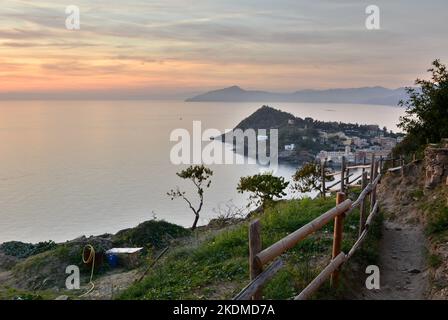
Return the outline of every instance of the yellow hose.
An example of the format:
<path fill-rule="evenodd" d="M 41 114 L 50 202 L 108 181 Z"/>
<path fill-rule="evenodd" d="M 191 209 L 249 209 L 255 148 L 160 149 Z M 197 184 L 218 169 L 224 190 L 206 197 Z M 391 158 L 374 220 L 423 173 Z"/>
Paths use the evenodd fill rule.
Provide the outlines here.
<path fill-rule="evenodd" d="M 93 282 L 93 276 L 95 264 L 95 250 L 93 246 L 89 244 L 83 248 L 82 257 L 83 263 L 86 264 L 92 263 L 91 273 L 90 278 L 90 282 L 88 283 L 92 286 L 91 287 L 88 291 L 78 297 L 82 297 L 92 292 L 95 286 Z M 86 260 L 85 258 L 85 250 L 88 248 L 90 251 L 89 255 Z"/>

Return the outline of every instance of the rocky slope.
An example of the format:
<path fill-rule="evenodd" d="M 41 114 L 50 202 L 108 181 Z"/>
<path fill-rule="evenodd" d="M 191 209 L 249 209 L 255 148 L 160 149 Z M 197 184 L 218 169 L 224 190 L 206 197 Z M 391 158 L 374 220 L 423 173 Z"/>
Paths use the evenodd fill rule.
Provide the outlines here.
<path fill-rule="evenodd" d="M 418 299 L 422 298 L 433 299 L 448 299 L 448 188 L 446 184 L 448 172 L 448 156 L 447 149 L 442 145 L 438 146 L 434 145 L 427 148 L 425 154 L 425 159 L 413 162 L 405 166 L 402 174 L 398 171 L 386 174 L 381 183 L 379 194 L 382 209 L 386 214 L 383 238 L 383 248 L 381 254 L 385 275 L 382 279 L 388 283 L 390 291 L 394 293 L 394 297 L 400 299 Z"/>

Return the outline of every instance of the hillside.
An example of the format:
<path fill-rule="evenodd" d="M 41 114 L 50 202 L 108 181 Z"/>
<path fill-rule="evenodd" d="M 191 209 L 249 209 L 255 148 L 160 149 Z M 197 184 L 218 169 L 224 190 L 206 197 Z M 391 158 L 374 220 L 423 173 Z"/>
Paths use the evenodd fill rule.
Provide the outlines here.
<path fill-rule="evenodd" d="M 448 166 L 448 144 L 444 145 L 427 147 L 424 159 L 414 161 L 405 166 L 403 176 L 399 173 L 389 174 L 383 179 L 380 189 L 381 204 L 386 216 L 385 227 L 391 226 L 387 232 L 392 236 L 393 241 L 386 246 L 387 251 L 383 255 L 385 262 L 389 267 L 396 265 L 396 275 L 408 277 L 401 285 L 401 295 L 417 294 L 410 298 L 448 299 Z M 400 276 L 393 276 L 394 281 L 400 280 Z M 405 268 L 408 272 L 404 273 Z"/>
<path fill-rule="evenodd" d="M 203 240 L 175 248 L 142 282 L 132 286 L 121 294 L 120 299 L 231 299 L 249 282 L 248 249 L 248 220 L 243 222 L 210 235 Z M 286 267 L 275 276 L 264 289 L 264 299 L 289 299 L 302 290 L 323 268 L 328 263 L 331 256 L 332 232 L 332 224 L 328 224 L 320 231 L 304 240 L 285 255 Z M 283 201 L 278 202 L 263 214 L 257 216 L 261 221 L 263 247 L 266 247 L 309 222 L 334 206 L 335 197 L 326 198 Z M 343 249 L 347 250 L 354 242 L 357 236 L 357 225 L 360 213 L 356 212 L 345 221 Z M 376 236 L 373 231 L 372 236 L 363 249 L 356 254 L 360 260 L 373 262 L 376 258 L 373 250 Z M 316 298 L 336 297 L 340 294 L 327 286 L 321 289 Z"/>
<path fill-rule="evenodd" d="M 327 122 L 316 120 L 310 117 L 304 118 L 297 117 L 292 114 L 264 105 L 235 126 L 234 130 L 239 129 L 243 130 L 252 129 L 266 129 L 269 137 L 269 129 L 278 129 L 279 161 L 294 164 L 299 164 L 314 160 L 316 155 L 322 150 L 339 151 L 345 150 L 349 140 L 353 138 L 366 141 L 365 146 L 373 145 L 376 142 L 370 142 L 380 135 L 387 138 L 396 139 L 399 135 L 389 131 L 385 128 L 381 129 L 375 124 L 359 124 L 335 122 Z M 232 144 L 231 132 L 221 137 L 221 140 Z M 286 151 L 284 146 L 294 144 L 294 150 Z M 351 146 L 354 150 L 357 146 Z"/>
<path fill-rule="evenodd" d="M 60 295 L 67 295 L 72 299 L 229 299 L 239 292 L 249 281 L 248 268 L 248 225 L 250 220 L 235 221 L 229 226 L 209 226 L 198 230 L 193 234 L 183 228 L 161 221 L 149 221 L 134 228 L 122 231 L 117 234 L 75 239 L 38 254 L 19 259 L 0 270 L 0 299 L 53 299 Z M 331 257 L 332 225 L 328 224 L 320 231 L 304 240 L 285 256 L 286 266 L 270 283 L 264 290 L 265 299 L 288 299 L 303 289 L 322 269 Z M 264 213 L 250 218 L 260 218 L 263 231 L 263 246 L 267 246 L 309 222 L 334 206 L 335 197 L 324 198 L 281 201 L 276 203 Z M 134 269 L 111 269 L 104 265 L 94 272 L 95 291 L 85 297 L 80 297 L 88 288 L 90 269 L 84 266 L 81 261 L 82 247 L 88 243 L 92 244 L 97 250 L 106 249 L 118 244 L 141 245 L 148 249 L 141 258 L 141 265 Z M 81 290 L 72 291 L 64 290 L 65 268 L 69 263 L 81 266 L 82 286 Z M 356 211 L 345 223 L 343 249 L 347 250 L 354 242 L 357 236 L 357 224 L 360 214 Z M 375 254 L 372 249 L 376 240 L 372 238 L 358 255 L 361 260 L 375 261 Z M 161 247 L 169 244 L 170 250 L 153 268 L 147 269 L 153 262 Z M 318 298 L 333 297 L 339 294 L 326 286 L 319 291 Z M 141 282 L 136 282 L 144 273 L 146 269 L 147 274 Z M 4 250 L 12 244 L 6 244 L 0 250 Z M 0 262 L 5 257 L 1 253 Z"/>
<path fill-rule="evenodd" d="M 207 101 L 235 102 L 297 102 L 320 103 L 343 103 L 366 104 L 389 105 L 397 106 L 398 102 L 406 97 L 406 93 L 404 88 L 390 89 L 382 87 L 342 88 L 344 89 L 310 90 L 302 90 L 290 93 L 276 93 L 264 91 L 249 90 L 245 90 L 237 86 L 232 86 L 227 88 L 212 91 L 187 99 L 186 102 L 203 102 Z"/>

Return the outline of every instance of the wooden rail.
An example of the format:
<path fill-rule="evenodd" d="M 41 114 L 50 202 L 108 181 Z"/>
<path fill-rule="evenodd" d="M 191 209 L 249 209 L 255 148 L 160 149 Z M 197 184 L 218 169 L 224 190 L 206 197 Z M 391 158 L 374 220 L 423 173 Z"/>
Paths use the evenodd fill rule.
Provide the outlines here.
<path fill-rule="evenodd" d="M 232 300 L 249 300 L 253 297 L 257 296 L 261 291 L 263 285 L 275 275 L 284 265 L 283 261 L 280 259 L 278 259 L 268 267 L 265 271 L 261 273 L 248 285 L 236 296 Z"/>
<path fill-rule="evenodd" d="M 271 261 L 275 258 L 294 246 L 309 235 L 320 229 L 329 222 L 333 220 L 337 216 L 345 212 L 350 208 L 352 201 L 348 199 L 325 213 L 289 235 L 275 243 L 269 247 L 257 254 L 255 258 L 257 267 L 265 264 Z"/>
<path fill-rule="evenodd" d="M 332 287 L 338 286 L 338 277 L 340 268 L 357 250 L 361 246 L 367 235 L 374 218 L 379 210 L 379 204 L 376 197 L 376 190 L 382 176 L 382 167 L 385 161 L 381 158 L 375 162 L 374 154 L 370 166 L 370 183 L 367 182 L 367 166 L 362 166 L 364 171 L 360 177 L 362 182 L 362 190 L 356 200 L 345 199 L 346 195 L 342 190 L 345 190 L 344 177 L 341 178 L 341 191 L 337 193 L 336 206 L 321 215 L 313 220 L 265 249 L 261 250 L 260 221 L 255 219 L 249 226 L 249 259 L 251 281 L 234 299 L 238 300 L 261 299 L 263 286 L 284 264 L 278 259 L 283 253 L 297 245 L 301 241 L 311 234 L 317 231 L 330 222 L 334 221 L 332 260 L 312 282 L 298 295 L 293 299 L 302 300 L 311 297 L 320 287 L 326 281 L 330 278 Z M 341 250 L 344 220 L 356 207 L 360 207 L 359 236 L 347 255 Z M 370 208 L 368 216 L 366 216 L 367 196 L 370 196 Z M 263 273 L 263 266 L 274 260 L 274 261 Z"/>
<path fill-rule="evenodd" d="M 337 257 L 333 259 L 315 279 L 298 295 L 293 299 L 298 300 L 305 300 L 307 299 L 320 288 L 320 287 L 331 275 L 333 273 L 345 262 L 347 258 L 345 254 L 341 252 Z"/>
<path fill-rule="evenodd" d="M 400 166 L 389 169 L 386 170 L 391 171 L 396 171 L 401 170 L 402 175 L 403 173 L 402 169 L 404 165 L 404 161 L 402 157 L 396 158 L 384 158 L 380 156 L 377 161 L 374 154 L 372 154 L 372 158 L 369 164 L 361 164 L 347 165 L 346 158 L 342 156 L 341 171 L 334 172 L 330 173 L 326 173 L 327 160 L 320 165 L 322 165 L 321 172 L 321 181 L 320 194 L 322 197 L 326 197 L 327 192 L 334 192 L 338 190 L 342 192 L 346 192 L 349 187 L 360 182 L 362 183 L 362 179 L 364 172 L 367 172 L 369 177 L 369 178 L 374 169 L 374 164 L 378 163 L 378 170 L 381 174 L 386 163 L 387 162 L 392 162 L 395 166 L 395 163 L 399 160 Z M 337 176 L 338 174 L 341 178 L 335 182 L 333 182 L 329 185 L 325 178 Z M 350 170 L 356 170 L 362 169 L 362 173 L 350 180 L 350 178 L 355 174 Z M 340 188 L 336 190 L 332 189 L 338 185 L 340 185 Z"/>

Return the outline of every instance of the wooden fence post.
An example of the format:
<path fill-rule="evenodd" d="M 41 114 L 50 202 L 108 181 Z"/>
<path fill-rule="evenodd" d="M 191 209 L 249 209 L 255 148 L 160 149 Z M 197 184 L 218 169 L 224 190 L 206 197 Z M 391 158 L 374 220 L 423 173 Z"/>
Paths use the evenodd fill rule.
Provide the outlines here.
<path fill-rule="evenodd" d="M 341 250 L 343 231 L 343 222 L 345 213 L 337 215 L 334 219 L 334 231 L 333 240 L 332 259 L 334 259 L 340 254 Z M 335 270 L 331 276 L 331 287 L 338 287 L 339 277 L 339 270 Z M 345 199 L 345 194 L 338 191 L 336 199 L 336 205 L 341 204 Z"/>
<path fill-rule="evenodd" d="M 262 266 L 260 266 L 255 258 L 257 254 L 261 251 L 262 247 L 261 234 L 261 228 L 259 218 L 250 223 L 249 230 L 249 256 L 250 276 L 250 280 L 253 281 L 262 271 Z M 261 289 L 253 295 L 253 300 L 260 300 L 262 296 Z"/>
<path fill-rule="evenodd" d="M 400 155 L 400 162 L 401 170 L 400 168 L 401 177 L 405 176 L 404 175 L 404 160 L 402 155 Z"/>
<path fill-rule="evenodd" d="M 374 178 L 374 173 L 375 159 L 375 155 L 373 152 L 372 154 L 370 168 L 370 182 L 373 182 Z"/>
<path fill-rule="evenodd" d="M 366 204 L 365 197 L 364 197 L 361 202 L 360 207 L 360 211 L 359 230 L 359 237 L 364 230 L 366 217 Z M 361 190 L 364 190 L 367 186 L 368 179 L 367 176 L 367 172 L 365 171 L 363 171 L 362 178 Z"/>
<path fill-rule="evenodd" d="M 377 186 L 376 184 L 371 193 L 370 202 L 370 208 L 372 211 L 374 207 L 376 202 L 376 192 Z M 372 184 L 373 182 L 377 176 L 377 172 L 378 164 L 376 161 L 374 164 L 374 171 L 373 178 L 371 182 Z"/>
<path fill-rule="evenodd" d="M 349 186 L 350 170 L 349 167 L 348 169 L 347 167 L 346 174 L 346 179 L 345 186 L 348 190 Z"/>
<path fill-rule="evenodd" d="M 321 185 L 322 189 L 322 193 L 321 194 L 324 199 L 325 199 L 326 195 L 326 182 L 325 184 L 326 177 L 325 173 L 326 165 L 326 161 L 325 159 L 322 163 L 321 161 L 321 171 L 322 181 Z"/>
<path fill-rule="evenodd" d="M 383 156 L 380 156 L 379 165 L 379 173 L 381 174 L 383 171 Z"/>
<path fill-rule="evenodd" d="M 341 172 L 341 181 L 340 192 L 344 193 L 345 189 L 345 160 L 345 156 L 342 157 Z"/>

